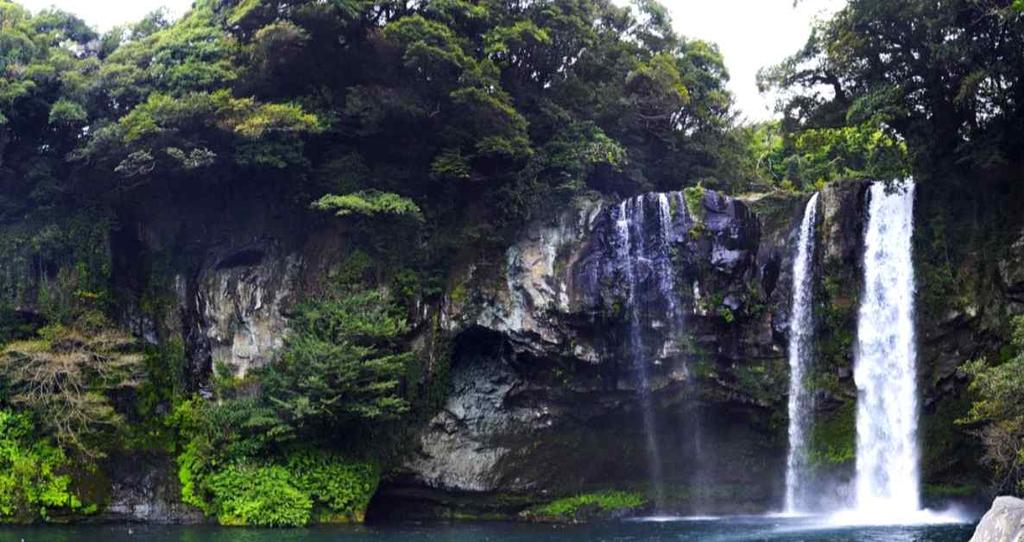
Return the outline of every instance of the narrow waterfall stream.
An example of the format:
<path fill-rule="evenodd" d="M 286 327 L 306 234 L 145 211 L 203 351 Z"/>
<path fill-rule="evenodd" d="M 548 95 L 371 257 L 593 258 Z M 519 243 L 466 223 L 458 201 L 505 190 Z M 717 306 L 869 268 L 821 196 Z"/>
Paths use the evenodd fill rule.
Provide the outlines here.
<path fill-rule="evenodd" d="M 643 343 L 643 320 L 641 283 L 643 278 L 638 271 L 639 264 L 646 265 L 651 261 L 646 257 L 644 222 L 644 196 L 637 196 L 620 203 L 616 220 L 616 242 L 617 258 L 623 266 L 627 288 L 627 303 L 630 313 L 628 345 L 642 410 L 643 426 L 648 457 L 648 468 L 654 494 L 655 506 L 662 507 L 664 503 L 663 467 L 658 440 L 654 408 L 652 401 L 648 364 Z"/>
<path fill-rule="evenodd" d="M 807 203 L 799 229 L 797 252 L 793 262 L 793 286 L 790 322 L 789 356 L 790 378 L 788 404 L 789 422 L 788 426 L 789 446 L 786 469 L 785 513 L 797 513 L 807 510 L 807 432 L 812 406 L 812 397 L 804 382 L 807 367 L 810 361 L 813 345 L 813 263 L 818 196 L 816 192 Z"/>
<path fill-rule="evenodd" d="M 685 215 L 685 205 L 681 192 L 643 194 L 623 201 L 615 209 L 615 256 L 625 284 L 629 318 L 628 351 L 634 374 L 635 384 L 643 413 L 642 418 L 649 472 L 656 507 L 662 510 L 664 503 L 664 470 L 658 432 L 658 422 L 652 397 L 650 372 L 652 360 L 672 356 L 684 328 L 682 307 L 676 288 L 675 271 L 672 260 L 673 246 L 684 240 L 688 230 Z M 690 420 L 683 429 L 694 444 L 695 457 L 699 457 L 700 431 L 699 422 Z M 685 408 L 692 411 L 695 392 L 688 389 Z M 653 341 L 647 338 L 653 329 L 662 329 L 661 340 Z M 688 388 L 693 383 L 687 378 Z"/>
<path fill-rule="evenodd" d="M 858 319 L 857 347 L 854 375 L 858 391 L 857 413 L 856 506 L 861 513 L 890 516 L 917 511 L 919 507 L 919 489 L 917 433 L 916 349 L 914 323 L 914 299 L 915 285 L 912 251 L 914 184 L 910 181 L 887 189 L 885 182 L 871 185 L 868 221 L 865 237 L 864 268 L 864 288 Z"/>

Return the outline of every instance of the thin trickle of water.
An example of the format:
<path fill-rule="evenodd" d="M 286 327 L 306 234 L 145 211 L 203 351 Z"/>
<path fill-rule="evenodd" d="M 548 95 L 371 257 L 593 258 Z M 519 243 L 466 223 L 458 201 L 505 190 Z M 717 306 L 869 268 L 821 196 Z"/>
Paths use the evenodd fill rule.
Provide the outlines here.
<path fill-rule="evenodd" d="M 667 302 L 669 326 L 675 330 L 678 323 L 678 304 L 676 298 L 675 288 L 670 251 L 672 241 L 675 236 L 675 228 L 672 218 L 671 208 L 668 194 L 658 192 L 657 196 L 660 236 L 657 276 L 659 282 L 658 287 Z"/>
<path fill-rule="evenodd" d="M 616 222 L 616 256 L 623 268 L 627 285 L 627 305 L 630 311 L 629 338 L 629 349 L 633 364 L 637 390 L 640 397 L 649 470 L 655 498 L 655 505 L 660 508 L 664 505 L 663 468 L 658 441 L 647 363 L 645 356 L 642 336 L 639 288 L 636 263 L 644 260 L 644 217 L 642 196 L 620 202 Z"/>
<path fill-rule="evenodd" d="M 614 210 L 615 266 L 626 286 L 625 291 L 629 317 L 628 344 L 642 410 L 649 468 L 657 506 L 663 510 L 662 460 L 652 399 L 650 369 L 657 361 L 679 353 L 686 342 L 684 335 L 686 331 L 684 305 L 677 291 L 676 269 L 673 260 L 674 251 L 684 247 L 691 224 L 685 210 L 685 202 L 681 192 L 643 194 L 622 202 Z M 688 438 L 691 449 L 690 469 L 693 473 L 690 480 L 695 496 L 692 504 L 699 511 L 706 478 L 702 438 L 702 429 L 698 409 L 698 390 L 692 366 L 686 365 L 685 372 L 682 434 Z M 660 333 L 652 335 L 661 342 L 649 345 L 652 329 L 661 329 Z"/>
<path fill-rule="evenodd" d="M 807 446 L 806 440 L 808 421 L 811 417 L 812 397 L 804 382 L 805 374 L 811 360 L 811 350 L 813 346 L 813 264 L 818 196 L 816 192 L 807 203 L 799 229 L 797 252 L 793 262 L 793 286 L 790 322 L 789 353 L 790 378 L 788 404 L 789 423 L 788 427 L 789 447 L 787 459 L 785 509 L 789 514 L 805 511 L 808 479 Z"/>
<path fill-rule="evenodd" d="M 875 516 L 890 516 L 910 513 L 919 510 L 918 452 L 916 443 L 917 423 L 916 350 L 913 312 L 915 285 L 912 250 L 914 183 L 909 181 L 888 191 L 884 182 L 871 185 L 868 222 L 865 237 L 864 270 L 864 288 L 858 319 L 857 348 L 854 375 L 858 391 L 857 417 L 856 506 L 858 512 Z"/>

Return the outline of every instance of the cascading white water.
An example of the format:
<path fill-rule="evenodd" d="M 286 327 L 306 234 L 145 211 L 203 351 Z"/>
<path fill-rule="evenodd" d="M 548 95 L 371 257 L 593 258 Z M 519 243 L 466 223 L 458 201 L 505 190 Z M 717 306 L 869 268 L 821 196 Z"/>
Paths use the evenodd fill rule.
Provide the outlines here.
<path fill-rule="evenodd" d="M 623 267 L 627 288 L 627 302 L 630 312 L 629 349 L 632 359 L 638 393 L 640 397 L 650 476 L 655 496 L 655 505 L 660 507 L 664 501 L 662 482 L 663 478 L 663 469 L 656 429 L 656 425 L 651 395 L 649 375 L 643 342 L 640 300 L 639 292 L 640 286 L 636 266 L 640 262 L 646 263 L 644 225 L 644 202 L 642 196 L 621 202 L 616 220 L 616 258 Z"/>
<path fill-rule="evenodd" d="M 856 509 L 859 514 L 875 517 L 895 517 L 919 510 L 919 489 L 917 435 L 916 346 L 914 324 L 914 300 L 915 284 L 912 254 L 914 183 L 908 181 L 887 190 L 885 182 L 871 185 L 864 258 L 864 287 L 858 319 L 857 346 L 854 375 L 858 391 L 856 426 L 857 431 L 856 464 Z"/>
<path fill-rule="evenodd" d="M 807 427 L 812 406 L 811 395 L 804 382 L 813 344 L 813 314 L 812 310 L 813 262 L 818 195 L 816 192 L 807 203 L 799 229 L 797 252 L 793 262 L 793 286 L 790 322 L 789 353 L 790 380 L 788 403 L 789 422 L 788 426 L 789 446 L 787 459 L 785 509 L 786 513 L 797 513 L 806 510 L 807 473 Z"/>

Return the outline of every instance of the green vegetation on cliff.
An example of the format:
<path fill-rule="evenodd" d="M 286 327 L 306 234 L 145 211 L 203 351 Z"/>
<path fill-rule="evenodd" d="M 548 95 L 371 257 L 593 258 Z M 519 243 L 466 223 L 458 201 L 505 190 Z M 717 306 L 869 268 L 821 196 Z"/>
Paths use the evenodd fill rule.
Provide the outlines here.
<path fill-rule="evenodd" d="M 1024 395 L 1024 316 L 1017 316 L 1012 323 L 1012 352 L 1006 359 L 989 361 L 985 359 L 975 360 L 965 366 L 966 372 L 972 376 L 971 389 L 974 399 L 970 412 L 963 422 L 976 425 L 986 450 L 986 459 L 993 468 L 996 478 L 997 489 L 1024 495 L 1024 404 L 1021 400 Z"/>
<path fill-rule="evenodd" d="M 499 253 L 531 218 L 585 195 L 617 199 L 648 190 L 684 190 L 685 204 L 700 230 L 705 190 L 813 190 L 834 179 L 918 176 L 929 182 L 979 178 L 990 168 L 1014 172 L 1022 161 L 1024 16 L 1018 2 L 854 0 L 818 28 L 796 56 L 763 73 L 762 84 L 783 91 L 783 121 L 735 126 L 723 60 L 714 45 L 675 35 L 665 7 L 644 0 L 625 6 L 606 0 L 368 2 L 355 0 L 200 0 L 177 22 L 158 13 L 101 35 L 69 13 L 51 9 L 32 14 L 13 1 L 0 0 L 0 521 L 27 521 L 94 512 L 103 500 L 84 483 L 98 474 L 102 459 L 121 452 L 156 451 L 175 456 L 183 499 L 224 524 L 278 526 L 361 519 L 381 474 L 409 443 L 409 427 L 431 416 L 445 396 L 449 356 L 442 302 L 464 303 L 469 292 L 456 268 L 472 260 L 500 269 Z M 233 205 L 253 195 L 266 199 L 257 213 L 296 232 L 329 231 L 345 238 L 341 265 L 312 261 L 288 315 L 290 327 L 274 362 L 247 372 L 213 365 L 191 335 L 204 315 L 194 282 L 207 260 L 232 239 Z M 968 365 L 978 399 L 966 421 L 978 429 L 1002 486 L 1021 486 L 1020 356 Z M 852 349 L 853 280 L 826 268 L 825 303 L 816 310 L 828 332 L 814 386 L 840 397 L 840 375 Z M 925 216 L 931 243 L 947 262 L 923 267 L 925 315 L 932 317 L 950 307 L 940 288 L 982 289 L 950 256 L 952 217 Z M 839 401 L 813 432 L 817 463 L 842 465 L 852 459 L 851 403 Z M 590 506 L 606 511 L 643 505 L 633 493 L 612 492 L 561 499 L 537 510 L 540 515 L 573 516 Z M 778 404 L 779 369 L 755 364 L 745 367 L 736 380 L 761 405 Z M 707 292 L 724 329 L 746 318 Z M 161 232 L 162 213 L 185 226 Z M 980 238 L 1004 242 L 1007 232 Z"/>
<path fill-rule="evenodd" d="M 453 259 L 498 249 L 535 212 L 589 191 L 622 195 L 653 189 L 677 189 L 698 179 L 722 188 L 730 179 L 717 147 L 729 139 L 730 102 L 722 59 L 713 45 L 676 36 L 663 7 L 646 1 L 625 8 L 604 0 L 495 3 L 322 2 L 299 0 L 201 0 L 175 23 L 160 13 L 100 35 L 72 15 L 52 9 L 32 14 L 13 1 L 0 0 L 0 257 L 0 345 L 4 345 L 0 407 L 41 430 L 36 440 L 17 445 L 28 450 L 50 445 L 46 457 L 91 468 L 110 453 L 138 448 L 175 454 L 185 500 L 227 524 L 292 525 L 341 517 L 359 519 L 376 484 L 379 461 L 389 461 L 411 422 L 428 416 L 444 393 L 446 360 L 419 360 L 445 354 L 446 337 L 431 337 L 432 351 L 412 353 L 407 310 L 441 298 Z M 298 300 L 278 360 L 241 378 L 228 368 L 203 369 L 190 341 L 172 321 L 175 277 L 192 275 L 196 256 L 188 251 L 121 253 L 155 202 L 223 200 L 254 191 L 269 193 L 307 228 L 333 221 L 355 234 L 346 264 L 313 282 L 337 284 Z M 347 487 L 313 488 L 295 473 L 304 464 L 325 479 L 351 480 Z M 37 483 L 23 477 L 11 495 L 31 495 Z M 122 328 L 131 319 L 133 332 L 161 344 L 144 347 Z M 55 473 L 71 496 L 77 471 Z M 307 461 L 311 445 L 331 454 Z M 1 509 L 4 518 L 24 511 Z"/>
<path fill-rule="evenodd" d="M 88 512 L 72 488 L 72 466 L 63 450 L 48 438 L 38 436 L 29 415 L 0 409 L 0 521 L 16 521 L 29 522 L 41 517 L 45 519 L 53 512 Z"/>

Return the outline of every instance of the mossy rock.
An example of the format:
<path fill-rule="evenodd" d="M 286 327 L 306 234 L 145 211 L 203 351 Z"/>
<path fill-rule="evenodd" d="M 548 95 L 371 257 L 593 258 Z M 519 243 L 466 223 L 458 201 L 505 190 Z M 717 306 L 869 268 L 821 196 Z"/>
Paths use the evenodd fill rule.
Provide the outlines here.
<path fill-rule="evenodd" d="M 854 402 L 846 402 L 833 412 L 825 415 L 813 425 L 811 432 L 809 456 L 811 463 L 820 468 L 826 468 L 847 465 L 855 459 L 856 433 L 856 407 Z"/>
<path fill-rule="evenodd" d="M 564 497 L 545 504 L 533 507 L 520 514 L 521 518 L 532 521 L 544 522 L 579 523 L 617 519 L 637 514 L 648 506 L 649 500 L 642 493 L 626 491 L 610 490 L 600 492 L 579 494 L 574 496 Z"/>

